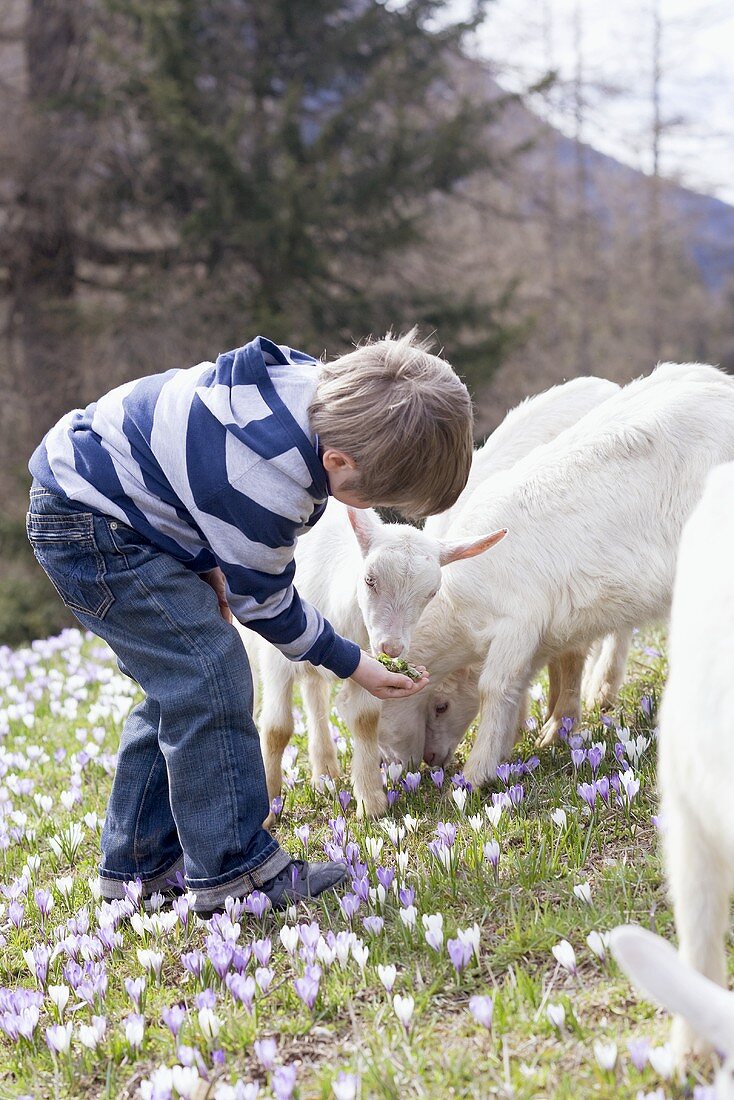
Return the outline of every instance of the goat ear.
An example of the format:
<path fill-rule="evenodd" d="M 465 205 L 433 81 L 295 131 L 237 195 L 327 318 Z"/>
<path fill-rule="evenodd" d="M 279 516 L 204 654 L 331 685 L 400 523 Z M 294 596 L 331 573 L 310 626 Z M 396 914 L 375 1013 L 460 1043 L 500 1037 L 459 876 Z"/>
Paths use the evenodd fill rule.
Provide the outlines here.
<path fill-rule="evenodd" d="M 509 529 L 502 529 L 492 534 L 484 536 L 474 540 L 451 542 L 441 540 L 439 562 L 442 567 L 453 562 L 470 558 L 479 555 L 494 546 L 507 535 Z"/>
<path fill-rule="evenodd" d="M 672 945 L 660 937 L 638 926 L 626 925 L 615 928 L 610 935 L 610 948 L 620 966 L 638 990 L 652 998 L 656 1003 L 685 1018 L 696 1032 L 720 1052 L 728 1056 L 734 1055 L 734 996 L 686 964 Z"/>
<path fill-rule="evenodd" d="M 348 506 L 347 513 L 362 553 L 365 557 L 369 552 L 375 537 L 382 525 L 378 515 L 371 509 L 358 509 Z"/>

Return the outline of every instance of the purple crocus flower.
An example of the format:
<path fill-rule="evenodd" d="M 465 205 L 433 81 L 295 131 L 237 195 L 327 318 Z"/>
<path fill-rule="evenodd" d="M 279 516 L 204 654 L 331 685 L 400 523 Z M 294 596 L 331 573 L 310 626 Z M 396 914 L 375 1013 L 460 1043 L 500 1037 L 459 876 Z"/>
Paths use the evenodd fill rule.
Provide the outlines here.
<path fill-rule="evenodd" d="M 309 967 L 309 971 L 317 971 L 318 977 L 313 974 L 308 974 L 301 978 L 297 979 L 294 983 L 295 992 L 309 1010 L 312 1010 L 319 990 L 320 972 L 319 968 Z"/>
<path fill-rule="evenodd" d="M 344 789 L 339 791 L 338 799 L 343 812 L 346 812 L 347 808 L 352 800 L 352 793 L 348 790 Z"/>
<path fill-rule="evenodd" d="M 361 901 L 366 902 L 369 898 L 369 880 L 366 875 L 359 878 L 352 878 L 352 889 L 354 893 Z"/>
<path fill-rule="evenodd" d="M 212 988 L 206 988 L 195 996 L 194 1002 L 197 1009 L 206 1009 L 213 1010 L 216 1006 L 216 994 Z"/>
<path fill-rule="evenodd" d="M 270 937 L 266 937 L 255 941 L 252 946 L 253 953 L 257 961 L 261 966 L 265 966 L 269 963 L 272 951 L 272 946 Z"/>
<path fill-rule="evenodd" d="M 521 784 L 517 784 L 510 787 L 508 793 L 511 803 L 515 807 L 519 806 L 522 802 L 524 798 L 524 789 Z"/>
<path fill-rule="evenodd" d="M 446 946 L 451 961 L 455 969 L 458 973 L 466 967 L 471 959 L 473 953 L 471 945 L 468 944 L 457 938 L 458 939 L 449 939 Z"/>
<path fill-rule="evenodd" d="M 596 786 L 594 784 L 582 783 L 577 786 L 577 794 L 585 801 L 589 808 L 593 810 L 597 796 Z"/>
<path fill-rule="evenodd" d="M 510 764 L 505 762 L 497 766 L 496 771 L 497 776 L 506 787 L 510 779 L 511 768 Z"/>
<path fill-rule="evenodd" d="M 362 921 L 363 925 L 368 932 L 372 934 L 379 934 L 382 930 L 384 926 L 384 922 L 383 918 L 377 915 L 371 915 L 366 917 Z"/>
<path fill-rule="evenodd" d="M 261 1039 L 255 1040 L 254 1045 L 255 1056 L 266 1071 L 270 1071 L 274 1066 L 277 1053 L 277 1046 L 276 1041 L 272 1038 L 268 1037 Z"/>
<path fill-rule="evenodd" d="M 164 1008 L 161 1013 L 161 1018 L 163 1022 L 169 1029 L 175 1041 L 186 1016 L 186 1010 L 180 1005 L 176 1004 L 168 1008 Z"/>
<path fill-rule="evenodd" d="M 253 890 L 246 898 L 244 904 L 245 911 L 253 915 L 257 918 L 261 918 L 263 915 L 272 904 L 269 897 L 264 893 L 258 890 Z"/>
<path fill-rule="evenodd" d="M 438 768 L 430 771 L 430 777 L 435 786 L 439 789 L 442 787 L 444 781 L 445 775 L 443 768 Z"/>
<path fill-rule="evenodd" d="M 233 951 L 231 964 L 234 970 L 240 973 L 244 972 L 252 956 L 252 948 L 249 943 L 244 945 L 235 945 Z"/>
<path fill-rule="evenodd" d="M 640 708 L 648 719 L 651 719 L 653 710 L 653 701 L 651 697 L 647 695 L 643 695 L 640 700 Z"/>
<path fill-rule="evenodd" d="M 360 848 L 355 842 L 351 841 L 346 844 L 344 851 L 344 857 L 346 861 L 352 865 L 354 875 L 359 873 L 356 868 L 361 856 Z"/>
<path fill-rule="evenodd" d="M 54 902 L 53 896 L 49 890 L 40 889 L 36 889 L 34 893 L 34 899 L 39 911 L 41 917 L 45 919 L 49 914 L 53 906 Z"/>
<path fill-rule="evenodd" d="M 484 859 L 489 861 L 495 871 L 497 870 L 500 856 L 500 848 L 498 843 L 495 839 L 484 844 L 483 851 Z"/>
<path fill-rule="evenodd" d="M 415 896 L 415 889 L 411 887 L 402 887 L 399 891 L 399 899 L 401 907 L 408 908 L 414 904 Z"/>
<path fill-rule="evenodd" d="M 439 822 L 436 828 L 436 833 L 443 846 L 448 847 L 452 847 L 455 841 L 457 833 L 456 827 L 453 823 Z"/>
<path fill-rule="evenodd" d="M 395 874 L 394 869 L 380 866 L 376 869 L 376 873 L 378 881 L 384 888 L 386 891 L 389 890 L 394 880 Z"/>
<path fill-rule="evenodd" d="M 524 763 L 524 770 L 527 774 L 531 774 L 539 767 L 540 763 L 539 757 L 533 755 L 527 759 Z"/>
<path fill-rule="evenodd" d="M 270 810 L 276 818 L 279 817 L 282 812 L 284 803 L 282 796 L 278 795 L 273 798 L 270 804 Z"/>
<path fill-rule="evenodd" d="M 627 1046 L 631 1061 L 637 1070 L 640 1072 L 646 1067 L 650 1048 L 650 1042 L 645 1038 L 632 1038 L 627 1040 Z"/>
<path fill-rule="evenodd" d="M 491 1028 L 493 1016 L 493 999 L 489 996 L 475 995 L 470 998 L 469 1007 L 471 1014 L 478 1023 L 488 1029 Z"/>
<path fill-rule="evenodd" d="M 336 843 L 343 846 L 346 840 L 346 822 L 343 816 L 339 816 L 333 819 L 329 819 L 328 823 L 331 829 L 333 838 Z"/>
<path fill-rule="evenodd" d="M 602 749 L 598 746 L 594 745 L 588 749 L 587 758 L 591 768 L 592 774 L 595 775 L 600 765 L 603 755 Z"/>
<path fill-rule="evenodd" d="M 310 828 L 308 824 L 295 827 L 294 832 L 295 835 L 300 841 L 307 850 L 310 834 Z"/>
<path fill-rule="evenodd" d="M 583 765 L 587 757 L 587 753 L 585 749 L 581 748 L 574 748 L 571 752 L 571 758 L 574 768 L 577 769 Z"/>
<path fill-rule="evenodd" d="M 345 917 L 349 920 L 353 918 L 359 908 L 361 903 L 359 897 L 353 894 L 345 894 L 340 900 L 340 906 Z"/>
<path fill-rule="evenodd" d="M 223 980 L 230 967 L 232 960 L 234 948 L 230 943 L 221 940 L 208 945 L 207 954 L 214 970 L 220 980 Z"/>
<path fill-rule="evenodd" d="M 606 804 L 609 805 L 610 799 L 610 783 L 608 777 L 604 776 L 595 781 L 594 786 L 597 793 Z"/>
<path fill-rule="evenodd" d="M 136 908 L 139 904 L 142 896 L 142 882 L 139 877 L 134 880 L 128 881 L 123 884 L 123 890 L 127 899 L 131 901 Z"/>
<path fill-rule="evenodd" d="M 17 928 L 21 927 L 23 921 L 25 910 L 24 906 L 18 900 L 12 900 L 8 906 L 7 915 L 8 919 L 13 926 Z"/>
<path fill-rule="evenodd" d="M 172 908 L 178 917 L 180 922 L 183 927 L 187 927 L 188 923 L 190 908 L 190 904 L 188 899 L 183 895 L 175 898 L 172 903 Z"/>
<path fill-rule="evenodd" d="M 182 964 L 187 971 L 196 979 L 200 978 L 205 961 L 205 957 L 202 952 L 198 950 L 181 954 L 181 960 Z"/>
<path fill-rule="evenodd" d="M 274 1100 L 289 1100 L 292 1096 L 296 1081 L 297 1072 L 295 1066 L 289 1065 L 280 1067 L 273 1072 L 271 1078 L 271 1085 L 273 1092 Z"/>
<path fill-rule="evenodd" d="M 230 973 L 225 979 L 225 985 L 233 997 L 242 1004 L 249 1013 L 251 1013 L 256 989 L 256 983 L 253 977 Z"/>
<path fill-rule="evenodd" d="M 135 979 L 127 978 L 124 979 L 124 986 L 127 993 L 134 1005 L 136 1012 L 139 1012 L 140 1006 L 140 1000 L 146 986 L 146 981 L 144 977 L 139 977 Z"/>
<path fill-rule="evenodd" d="M 315 950 L 320 937 L 320 929 L 318 923 L 313 921 L 308 924 L 303 923 L 298 925 L 298 931 L 299 937 L 304 946 L 311 950 Z"/>
<path fill-rule="evenodd" d="M 391 807 L 393 806 L 400 796 L 400 791 L 393 789 L 388 790 L 386 795 L 388 806 Z"/>
<path fill-rule="evenodd" d="M 402 781 L 402 784 L 405 791 L 410 794 L 415 793 L 419 786 L 421 781 L 421 776 L 420 772 L 407 772 Z"/>

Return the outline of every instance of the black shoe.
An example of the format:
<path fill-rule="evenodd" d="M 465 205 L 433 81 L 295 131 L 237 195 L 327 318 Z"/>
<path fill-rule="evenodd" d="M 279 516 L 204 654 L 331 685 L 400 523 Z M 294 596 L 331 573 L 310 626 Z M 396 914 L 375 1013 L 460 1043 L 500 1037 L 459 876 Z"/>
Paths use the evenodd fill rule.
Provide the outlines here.
<path fill-rule="evenodd" d="M 260 891 L 270 899 L 273 909 L 279 910 L 304 899 L 317 896 L 328 889 L 336 887 L 345 879 L 349 866 L 342 861 L 312 863 L 299 859 L 294 859 L 276 875 L 262 884 Z M 205 911 L 195 910 L 197 916 L 204 920 L 224 911 L 224 905 Z"/>

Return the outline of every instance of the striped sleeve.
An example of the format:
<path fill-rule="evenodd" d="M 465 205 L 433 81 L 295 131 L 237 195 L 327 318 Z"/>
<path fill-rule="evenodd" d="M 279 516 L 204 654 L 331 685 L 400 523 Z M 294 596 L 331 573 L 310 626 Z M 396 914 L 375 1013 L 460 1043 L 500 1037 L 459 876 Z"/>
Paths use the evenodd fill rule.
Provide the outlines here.
<path fill-rule="evenodd" d="M 226 580 L 228 601 L 235 617 L 279 649 L 287 658 L 325 666 L 341 678 L 348 678 L 357 667 L 361 654 L 356 644 L 341 637 L 315 607 L 300 598 L 294 586 L 296 533 L 303 525 L 304 515 L 277 516 L 263 505 L 257 505 L 251 494 L 269 468 L 265 461 L 248 470 L 239 483 L 221 485 L 214 499 L 199 502 L 195 512 L 196 520 Z M 287 497 L 285 486 L 280 485 L 280 508 Z M 248 493 L 242 492 L 242 480 L 246 480 Z"/>

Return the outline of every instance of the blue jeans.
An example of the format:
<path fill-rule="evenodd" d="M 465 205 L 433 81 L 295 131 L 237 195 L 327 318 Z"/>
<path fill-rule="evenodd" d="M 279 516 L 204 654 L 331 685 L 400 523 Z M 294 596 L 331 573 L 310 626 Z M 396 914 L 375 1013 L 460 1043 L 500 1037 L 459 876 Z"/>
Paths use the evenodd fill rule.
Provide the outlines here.
<path fill-rule="evenodd" d="M 222 903 L 228 894 L 242 895 L 276 875 L 291 859 L 261 825 L 270 810 L 258 735 L 252 716 L 253 690 L 248 658 L 236 629 L 222 619 L 214 590 L 195 573 L 123 524 L 33 484 L 26 529 L 35 555 L 62 599 L 85 627 L 109 643 L 123 669 L 139 683 L 147 697 L 131 710 L 123 726 L 117 765 L 102 835 L 101 891 L 106 898 L 123 897 L 123 882 L 139 876 L 147 894 L 165 887 L 182 868 L 189 888 L 197 894 L 196 909 L 210 909 Z"/>

